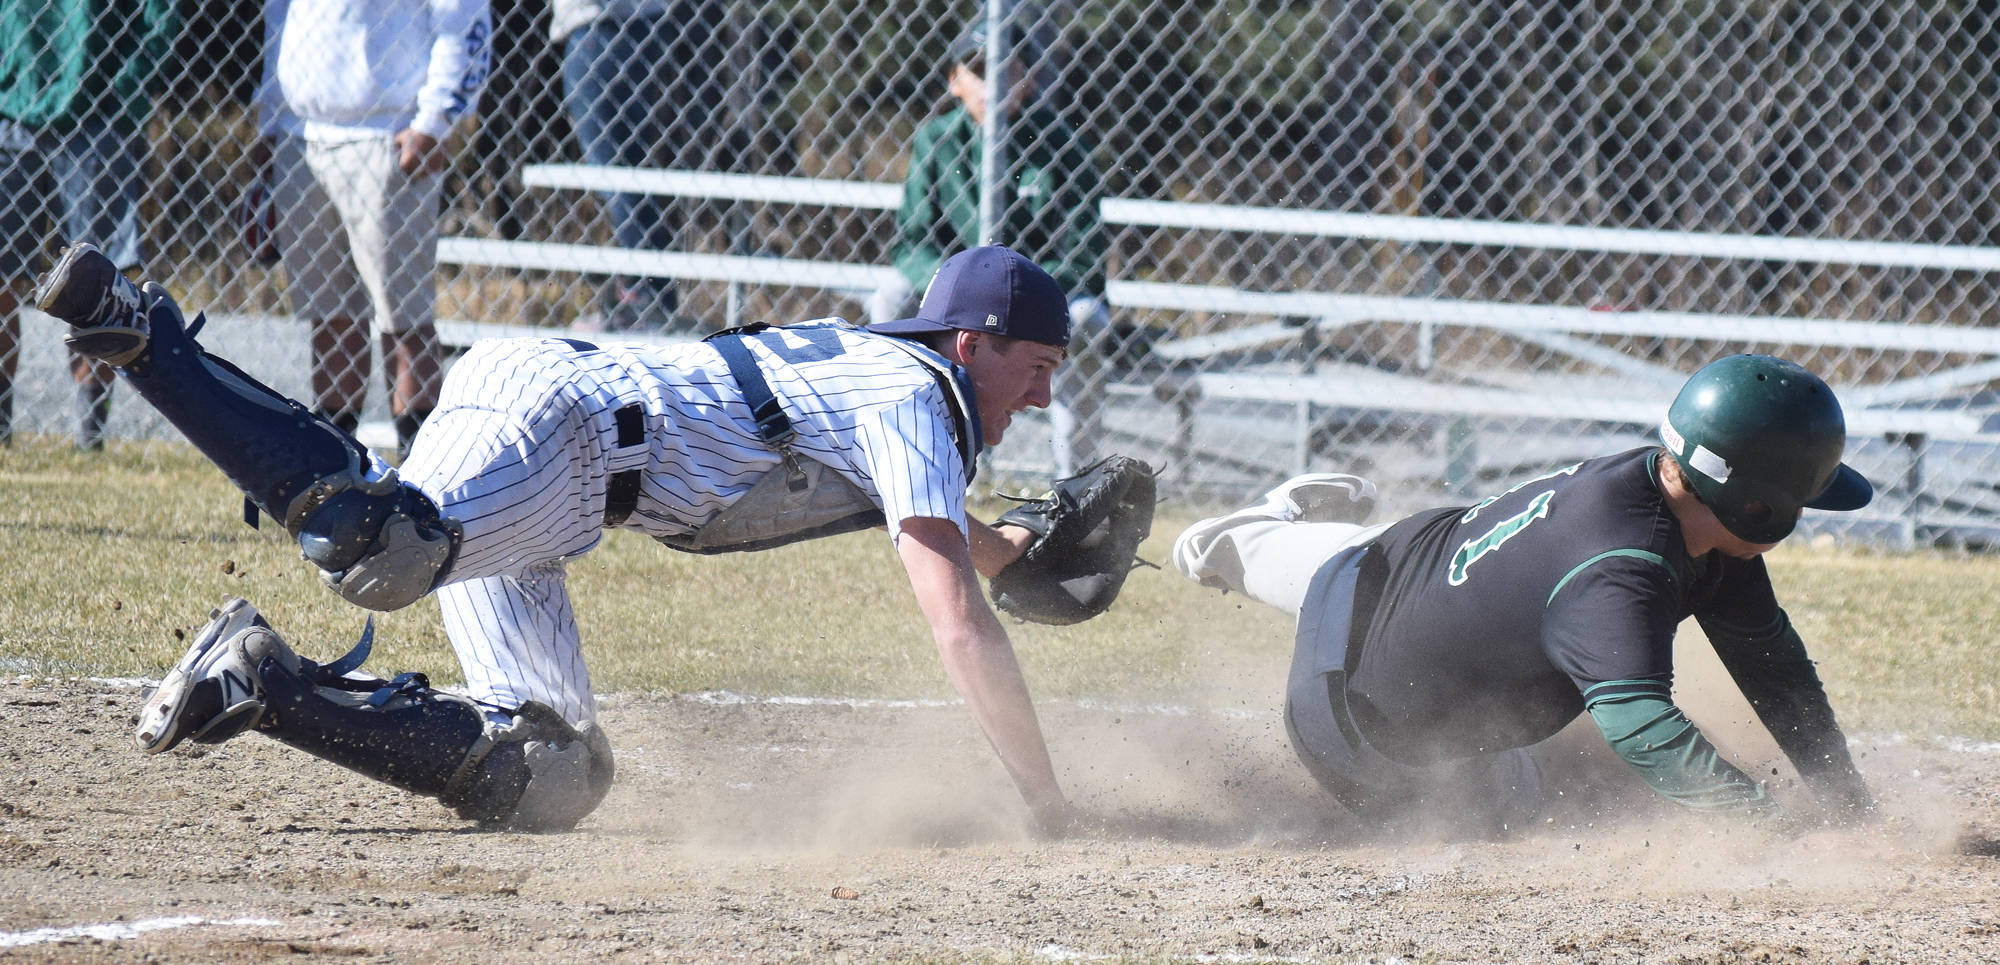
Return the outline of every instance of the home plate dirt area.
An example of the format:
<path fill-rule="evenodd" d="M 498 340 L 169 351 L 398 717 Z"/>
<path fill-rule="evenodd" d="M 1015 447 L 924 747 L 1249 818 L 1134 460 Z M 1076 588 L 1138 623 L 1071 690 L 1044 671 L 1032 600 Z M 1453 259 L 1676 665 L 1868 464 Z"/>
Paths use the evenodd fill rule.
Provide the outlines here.
<path fill-rule="evenodd" d="M 148 758 L 132 748 L 129 719 L 141 692 L 135 683 L 14 679 L 0 682 L 0 959 L 46 961 L 697 961 L 742 960 L 1529 962 L 1938 962 L 2000 959 L 2000 751 L 1939 739 L 1860 738 L 1858 761 L 1882 795 L 1887 819 L 1870 831 L 1782 837 L 1665 810 L 1580 733 L 1549 776 L 1566 791 L 1542 823 L 1490 840 L 1446 826 L 1365 827 L 1340 813 L 1293 761 L 1274 707 L 1043 705 L 1043 722 L 1071 793 L 1100 823 L 1074 839 L 1037 841 L 1010 786 L 963 708 L 949 703 L 748 698 L 729 695 L 610 695 L 603 706 L 620 767 L 607 804 L 573 833 L 542 836 L 479 831 L 433 803 L 351 775 L 257 735 Z M 1612 792 L 1575 794 L 1582 775 Z"/>

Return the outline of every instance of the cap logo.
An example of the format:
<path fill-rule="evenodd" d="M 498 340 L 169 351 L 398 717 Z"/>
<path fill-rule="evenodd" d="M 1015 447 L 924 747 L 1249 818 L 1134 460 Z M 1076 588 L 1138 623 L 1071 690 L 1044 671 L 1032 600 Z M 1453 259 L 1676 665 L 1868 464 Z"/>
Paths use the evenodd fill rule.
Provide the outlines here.
<path fill-rule="evenodd" d="M 998 328 L 1000 323 L 998 316 L 993 314 L 987 314 L 985 322 L 985 327 L 990 328 Z"/>

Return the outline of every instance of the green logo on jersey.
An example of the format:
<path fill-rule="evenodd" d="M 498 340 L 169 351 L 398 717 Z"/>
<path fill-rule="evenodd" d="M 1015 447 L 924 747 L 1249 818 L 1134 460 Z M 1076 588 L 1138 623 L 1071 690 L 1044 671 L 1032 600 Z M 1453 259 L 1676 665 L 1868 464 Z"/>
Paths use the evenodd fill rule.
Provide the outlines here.
<path fill-rule="evenodd" d="M 1460 523 L 1468 523 L 1475 519 L 1483 509 L 1500 499 L 1512 494 L 1533 484 L 1560 476 L 1572 475 L 1580 468 L 1581 462 L 1543 475 L 1524 480 L 1502 493 L 1487 497 L 1467 510 L 1460 518 Z"/>
<path fill-rule="evenodd" d="M 1554 494 L 1554 489 L 1537 495 L 1521 513 L 1499 522 L 1483 535 L 1463 543 L 1453 555 L 1448 575 L 1450 586 L 1464 585 L 1468 577 L 1469 567 L 1486 555 L 1496 550 L 1535 521 L 1547 517 Z"/>

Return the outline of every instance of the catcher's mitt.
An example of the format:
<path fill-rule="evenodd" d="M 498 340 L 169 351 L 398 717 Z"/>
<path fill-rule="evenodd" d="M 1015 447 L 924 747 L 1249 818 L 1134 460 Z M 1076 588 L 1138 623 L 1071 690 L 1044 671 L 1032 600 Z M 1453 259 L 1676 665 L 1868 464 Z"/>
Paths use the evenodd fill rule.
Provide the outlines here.
<path fill-rule="evenodd" d="M 1155 506 L 1155 472 L 1146 462 L 1122 456 L 1108 456 L 1075 475 L 1057 481 L 1048 493 L 1006 512 L 995 523 L 1022 526 L 1037 536 L 1020 557 L 992 578 L 990 588 L 996 606 L 1021 619 L 1054 625 L 1075 624 L 1106 611 L 1116 597 L 1134 563 L 1137 547 L 1149 534 Z"/>

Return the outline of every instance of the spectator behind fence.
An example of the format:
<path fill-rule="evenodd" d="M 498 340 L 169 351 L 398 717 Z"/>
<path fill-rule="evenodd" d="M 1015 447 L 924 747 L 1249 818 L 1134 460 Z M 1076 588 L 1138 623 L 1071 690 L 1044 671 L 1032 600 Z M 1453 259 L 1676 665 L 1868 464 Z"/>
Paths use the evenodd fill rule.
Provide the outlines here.
<path fill-rule="evenodd" d="M 551 37 L 562 46 L 564 100 L 584 163 L 636 167 L 655 166 L 656 153 L 700 150 L 700 144 L 675 144 L 676 139 L 700 140 L 713 107 L 706 70 L 717 61 L 707 42 L 712 25 L 698 4 L 671 0 L 552 0 Z M 581 331 L 626 330 L 661 331 L 693 330 L 699 325 L 679 312 L 678 293 L 671 280 L 645 277 L 606 278 L 596 294 L 598 308 L 577 319 Z M 617 246 L 637 250 L 668 250 L 676 243 L 679 214 L 672 200 L 642 193 L 608 192 L 602 196 Z"/>
<path fill-rule="evenodd" d="M 1015 81 L 1008 100 L 1004 156 L 1006 166 L 998 236 L 990 241 L 1007 245 L 1036 261 L 1070 293 L 1071 363 L 1058 371 L 1050 413 L 1056 476 L 1066 476 L 1090 461 L 1098 431 L 1099 392 L 1087 391 L 1102 365 L 1112 325 L 1104 296 L 1107 237 L 1101 221 L 1102 176 L 1089 145 L 1054 112 L 1036 102 L 1053 34 L 1037 9 L 1023 4 L 1003 36 L 1017 55 L 1006 74 Z M 950 48 L 947 87 L 959 104 L 918 130 L 913 143 L 892 255 L 902 278 L 872 294 L 866 309 L 871 322 L 884 322 L 913 315 L 916 295 L 948 255 L 980 244 L 980 180 L 987 95 L 985 61 L 986 26 L 983 19 L 973 22 Z"/>
<path fill-rule="evenodd" d="M 435 329 L 435 269 L 446 139 L 476 99 L 489 71 L 491 22 L 487 0 L 266 0 L 266 73 L 258 95 L 260 124 L 273 165 L 279 239 L 292 311 L 310 324 L 314 409 L 349 432 L 358 424 L 371 366 L 368 318 L 380 343 L 399 445 L 404 450 L 437 401 L 443 363 Z"/>
<path fill-rule="evenodd" d="M 144 261 L 138 216 L 145 149 L 144 128 L 179 26 L 174 0 L 110 3 L 99 0 L 0 0 L 0 243 L 0 420 L 0 445 L 11 443 L 19 333 L 19 307 L 41 260 L 44 237 L 93 237 L 119 268 L 131 272 Z M 77 409 L 76 444 L 82 449 L 100 450 L 109 413 L 113 372 L 108 366 L 71 354 Z"/>

